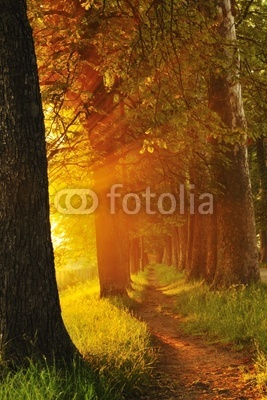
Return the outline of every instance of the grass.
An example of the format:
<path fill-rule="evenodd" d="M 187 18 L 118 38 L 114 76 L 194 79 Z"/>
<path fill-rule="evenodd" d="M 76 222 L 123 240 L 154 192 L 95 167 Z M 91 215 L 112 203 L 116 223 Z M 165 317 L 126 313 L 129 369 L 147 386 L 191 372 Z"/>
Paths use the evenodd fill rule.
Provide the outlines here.
<path fill-rule="evenodd" d="M 71 369 L 59 369 L 52 366 L 36 365 L 32 363 L 29 368 L 20 370 L 16 372 L 9 372 L 5 374 L 0 386 L 0 399 L 3 400 L 64 400 L 68 400 L 72 399 L 79 400 L 95 400 L 99 398 L 107 400 L 112 398 L 108 388 L 101 384 L 97 386 L 95 383 L 96 380 L 92 371 L 85 365 L 75 366 Z M 102 396 L 98 397 L 97 391 Z"/>
<path fill-rule="evenodd" d="M 128 291 L 131 301 L 131 307 L 134 308 L 134 303 L 141 303 L 145 298 L 145 289 L 147 288 L 148 284 L 148 274 L 149 272 L 147 268 L 143 271 L 141 271 L 137 274 L 132 276 L 132 280 L 131 284 L 132 288 Z"/>
<path fill-rule="evenodd" d="M 99 299 L 99 289 L 98 282 L 94 281 L 65 290 L 60 293 L 63 317 L 72 339 L 82 354 L 87 363 L 75 365 L 71 368 L 59 368 L 48 366 L 31 364 L 29 368 L 15 372 L 6 372 L 2 377 L 0 388 L 0 400 L 118 400 L 138 398 L 140 392 L 147 383 L 152 371 L 156 355 L 155 351 L 151 346 L 146 324 L 136 319 L 122 301 L 118 298 L 106 299 Z M 171 267 L 157 265 L 155 268 L 157 281 L 166 296 L 176 296 L 176 312 L 184 316 L 183 329 L 197 335 L 205 335 L 212 340 L 234 343 L 240 347 L 253 344 L 255 350 L 255 367 L 257 384 L 261 387 L 267 385 L 267 286 L 263 284 L 250 287 L 240 285 L 221 291 L 212 291 L 202 282 L 187 283 L 182 274 Z M 131 299 L 128 305 L 132 308 L 143 300 L 149 271 L 148 269 L 133 277 Z"/>
<path fill-rule="evenodd" d="M 118 392 L 130 392 L 144 383 L 144 381 L 150 374 L 155 357 L 154 351 L 150 344 L 150 340 L 146 324 L 136 319 L 123 304 L 118 298 L 116 302 L 106 299 L 98 299 L 98 293 L 90 293 L 88 285 L 82 285 L 78 288 L 70 289 L 61 295 L 61 301 L 63 313 L 63 318 L 71 337 L 85 359 L 101 373 L 101 376 L 105 377 Z"/>
<path fill-rule="evenodd" d="M 213 291 L 206 285 L 201 282 L 187 283 L 184 277 L 173 268 L 160 265 L 156 267 L 157 280 L 160 285 L 164 285 L 163 292 L 167 295 L 175 295 L 176 299 L 176 311 L 185 317 L 183 327 L 185 331 L 198 335 L 206 335 L 210 339 L 222 342 L 234 343 L 240 347 L 249 346 L 253 345 L 255 352 L 255 361 L 256 377 L 257 381 L 260 386 L 267 384 L 267 320 L 266 316 L 267 304 L 267 288 L 266 284 L 261 284 L 248 287 L 244 285 L 235 285 L 226 290 L 220 291 Z"/>
<path fill-rule="evenodd" d="M 87 363 L 73 365 L 73 368 L 63 368 L 59 369 L 55 367 L 31 364 L 29 368 L 15 372 L 8 372 L 3 375 L 0 387 L 0 400 L 6 400 L 100 400 L 116 400 L 129 399 L 134 395 L 138 397 L 138 393 L 146 384 L 152 371 L 152 367 L 156 357 L 155 351 L 150 344 L 150 338 L 145 324 L 135 318 L 132 314 L 119 299 L 99 299 L 99 289 L 97 281 L 73 287 L 60 293 L 63 318 L 67 328 L 73 341 L 83 356 Z"/>

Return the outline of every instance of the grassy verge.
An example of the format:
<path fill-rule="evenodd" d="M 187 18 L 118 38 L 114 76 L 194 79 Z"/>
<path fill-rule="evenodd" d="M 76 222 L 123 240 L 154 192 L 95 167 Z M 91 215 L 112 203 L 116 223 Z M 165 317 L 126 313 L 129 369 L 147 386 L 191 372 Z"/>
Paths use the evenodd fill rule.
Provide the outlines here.
<path fill-rule="evenodd" d="M 119 299 L 115 302 L 107 299 L 98 299 L 99 290 L 95 286 L 95 293 L 90 292 L 90 284 L 77 287 L 62 294 L 61 299 L 64 320 L 70 334 L 74 342 L 84 357 L 96 370 L 100 371 L 101 376 L 119 393 L 129 393 L 143 385 L 145 380 L 150 374 L 155 357 L 155 353 L 149 342 L 149 336 L 146 325 L 132 316 Z"/>
<path fill-rule="evenodd" d="M 242 347 L 252 344 L 256 348 L 255 364 L 258 383 L 267 385 L 267 320 L 266 316 L 267 308 L 267 286 L 264 284 L 248 287 L 241 285 L 234 286 L 226 290 L 220 291 L 211 291 L 208 286 L 200 282 L 192 283 L 187 283 L 182 275 L 176 272 L 174 268 L 158 265 L 156 269 L 157 280 L 160 285 L 164 285 L 163 292 L 167 295 L 176 295 L 176 311 L 184 316 L 184 329 L 188 332 L 195 334 L 208 335 L 209 338 L 223 342 L 230 342 Z"/>
<path fill-rule="evenodd" d="M 146 325 L 133 317 L 131 313 L 122 303 L 119 299 L 110 301 L 106 299 L 99 299 L 99 290 L 98 283 L 89 282 L 61 292 L 61 302 L 63 318 L 72 339 L 88 364 L 74 365 L 73 368 L 63 369 L 33 365 L 29 368 L 15 373 L 8 372 L 2 379 L 0 387 L 0 400 L 7 400 L 64 400 L 115 400 L 128 399 L 137 394 L 146 383 L 150 375 L 156 355 L 150 344 L 150 340 Z"/>
<path fill-rule="evenodd" d="M 68 400 L 72 399 L 79 400 L 93 400 L 100 399 L 110 400 L 113 398 L 109 387 L 103 382 L 97 382 L 97 376 L 85 364 L 77 366 L 73 365 L 73 368 L 60 369 L 57 367 L 32 364 L 29 367 L 15 372 L 10 371 L 3 374 L 0 387 L 0 400 Z"/>

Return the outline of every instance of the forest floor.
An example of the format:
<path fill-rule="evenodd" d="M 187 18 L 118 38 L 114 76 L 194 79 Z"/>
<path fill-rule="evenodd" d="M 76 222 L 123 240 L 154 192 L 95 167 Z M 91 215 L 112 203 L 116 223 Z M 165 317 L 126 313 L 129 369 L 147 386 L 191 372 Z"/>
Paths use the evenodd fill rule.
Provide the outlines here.
<path fill-rule="evenodd" d="M 137 309 L 138 316 L 147 323 L 155 344 L 159 350 L 159 356 L 155 371 L 156 382 L 146 389 L 146 393 L 137 400 L 175 400 L 182 399 L 186 400 L 205 399 L 216 400 L 227 399 L 238 400 L 259 399 L 263 398 L 258 391 L 253 382 L 244 380 L 244 372 L 253 372 L 253 353 L 248 350 L 237 351 L 232 345 L 212 344 L 203 338 L 184 333 L 179 325 L 183 317 L 173 311 L 175 304 L 175 296 L 168 296 L 163 293 L 162 288 L 157 285 L 153 269 L 150 269 L 149 284 L 146 290 L 144 300 Z"/>

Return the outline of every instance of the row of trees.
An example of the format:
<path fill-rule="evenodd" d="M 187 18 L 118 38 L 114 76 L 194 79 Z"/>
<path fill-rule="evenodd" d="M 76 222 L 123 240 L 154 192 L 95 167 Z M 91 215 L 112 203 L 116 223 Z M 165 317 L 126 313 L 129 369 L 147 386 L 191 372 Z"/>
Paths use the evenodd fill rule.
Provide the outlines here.
<path fill-rule="evenodd" d="M 242 99 L 240 81 L 244 81 L 247 100 L 249 85 L 256 85 L 240 67 L 240 45 L 243 64 L 259 63 L 257 55 L 249 56 L 246 46 L 253 29 L 248 30 L 258 12 L 265 12 L 261 2 L 240 2 L 235 10 L 239 32 L 242 37 L 237 40 L 231 1 L 220 7 L 214 2 L 205 4 L 147 1 L 115 3 L 90 2 L 81 4 L 77 1 L 71 5 L 61 4 L 55 7 L 48 2 L 43 8 L 41 37 L 36 30 L 37 47 L 41 51 L 40 62 L 45 99 L 57 96 L 61 108 L 53 107 L 54 125 L 60 145 L 51 161 L 52 176 L 56 163 L 62 167 L 62 153 L 71 159 L 69 141 L 76 150 L 91 151 L 87 165 L 95 176 L 95 189 L 102 201 L 96 217 L 96 242 L 102 295 L 110 293 L 125 293 L 130 281 L 130 257 L 136 238 L 162 236 L 173 237 L 173 257 L 181 268 L 185 269 L 189 278 L 202 278 L 217 287 L 239 282 L 246 283 L 259 280 L 258 257 L 247 158 L 247 132 Z M 143 198 L 142 213 L 137 216 L 123 216 L 122 204 L 116 215 L 110 215 L 108 193 L 113 183 L 123 183 L 122 196 L 130 192 L 135 193 L 142 199 L 145 195 L 145 188 L 149 186 L 158 199 L 161 193 L 170 192 L 175 196 L 177 205 L 181 203 L 179 187 L 183 185 L 185 192 L 185 213 L 181 214 L 179 209 L 171 215 L 147 215 Z M 213 193 L 212 215 L 190 214 L 190 189 L 194 186 L 195 210 L 199 208 L 198 200 L 203 192 Z M 57 45 L 57 73 L 47 74 L 47 63 L 52 53 L 43 51 L 46 46 L 53 51 Z M 75 132 L 58 129 L 59 118 L 61 124 L 70 128 L 78 120 L 83 129 Z M 72 120 L 65 117 L 66 109 L 72 109 Z M 46 45 L 41 45 L 44 29 L 46 33 Z M 150 245 L 150 251 L 156 251 L 159 239 L 154 247 Z M 61 138 L 68 134 L 67 146 Z M 75 33 L 69 20 L 75 20 Z M 153 207 L 157 209 L 156 199 L 151 199 Z M 52 155 L 56 151 L 51 142 Z M 84 155 L 80 153 L 80 160 L 85 160 Z M 71 60 L 66 58 L 66 54 L 71 54 Z M 253 115 L 250 122 L 254 126 Z"/>
<path fill-rule="evenodd" d="M 29 16 L 34 30 L 43 100 L 47 123 L 47 154 L 50 165 L 50 176 L 56 191 L 62 188 L 61 178 L 69 172 L 67 185 L 73 185 L 72 171 L 83 171 L 87 183 L 94 176 L 95 186 L 100 202 L 96 215 L 96 239 L 101 295 L 125 294 L 130 281 L 130 264 L 136 272 L 139 259 L 145 264 L 145 248 L 156 255 L 162 248 L 161 237 L 166 237 L 165 258 L 169 263 L 171 247 L 173 262 L 185 269 L 189 278 L 201 277 L 216 287 L 228 286 L 234 283 L 251 283 L 259 280 L 255 229 L 246 145 L 247 136 L 240 80 L 244 78 L 249 121 L 253 127 L 257 118 L 251 105 L 250 88 L 260 93 L 256 100 L 265 95 L 260 86 L 264 80 L 264 50 L 255 43 L 253 58 L 246 51 L 246 44 L 255 28 L 258 13 L 265 10 L 260 1 L 240 1 L 237 11 L 229 0 L 204 2 L 142 0 L 117 2 L 93 1 L 53 2 L 36 0 L 31 2 Z M 0 32 L 2 46 L 1 77 L 3 90 L 1 120 L 1 227 L 1 267 L 2 285 L 0 306 L 1 358 L 17 363 L 28 358 L 44 356 L 48 359 L 71 359 L 76 351 L 62 323 L 56 284 L 50 231 L 43 118 L 31 30 L 26 17 L 26 1 L 2 0 Z M 115 214 L 111 213 L 107 195 L 115 183 L 122 183 L 121 200 L 130 192 L 142 198 L 143 206 L 136 215 L 126 214 L 118 198 Z M 213 203 L 206 213 L 190 212 L 190 191 L 194 186 L 196 204 L 203 192 L 213 193 Z M 163 213 L 171 207 L 169 199 L 181 200 L 181 186 L 185 192 L 184 212 Z M 254 193 L 263 204 L 265 196 L 263 168 L 258 168 L 262 183 Z M 240 69 L 239 42 L 246 66 L 253 68 L 248 75 Z M 261 129 L 257 136 L 264 142 L 264 113 L 260 108 L 259 115 Z M 238 23 L 243 42 L 237 41 L 234 19 L 236 10 Z M 173 197 L 165 196 L 160 205 L 163 212 L 154 213 L 162 193 L 171 193 Z M 145 202 L 148 197 L 147 186 L 154 194 L 148 213 Z M 257 149 L 257 159 L 260 164 L 260 145 Z M 265 225 L 260 229 L 264 240 Z M 263 158 L 267 155 L 261 147 Z"/>

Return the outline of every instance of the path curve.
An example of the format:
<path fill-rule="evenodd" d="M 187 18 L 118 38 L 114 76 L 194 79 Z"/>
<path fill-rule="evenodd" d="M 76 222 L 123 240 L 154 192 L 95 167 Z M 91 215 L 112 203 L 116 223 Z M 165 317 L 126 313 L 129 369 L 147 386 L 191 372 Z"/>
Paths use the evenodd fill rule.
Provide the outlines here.
<path fill-rule="evenodd" d="M 164 295 L 156 285 L 153 269 L 150 269 L 149 286 L 146 291 L 145 299 L 137 310 L 139 317 L 146 322 L 159 350 L 159 357 L 155 372 L 157 385 L 151 384 L 143 397 L 138 397 L 138 400 L 177 400 L 181 399 L 188 400 L 220 400 L 224 399 L 233 400 L 257 400 L 262 398 L 252 382 L 245 382 L 241 370 L 249 371 L 253 370 L 252 355 L 243 351 L 238 352 L 228 345 L 216 345 L 207 343 L 203 338 L 196 337 L 183 333 L 179 325 L 182 317 L 177 314 L 173 313 L 174 297 Z"/>

